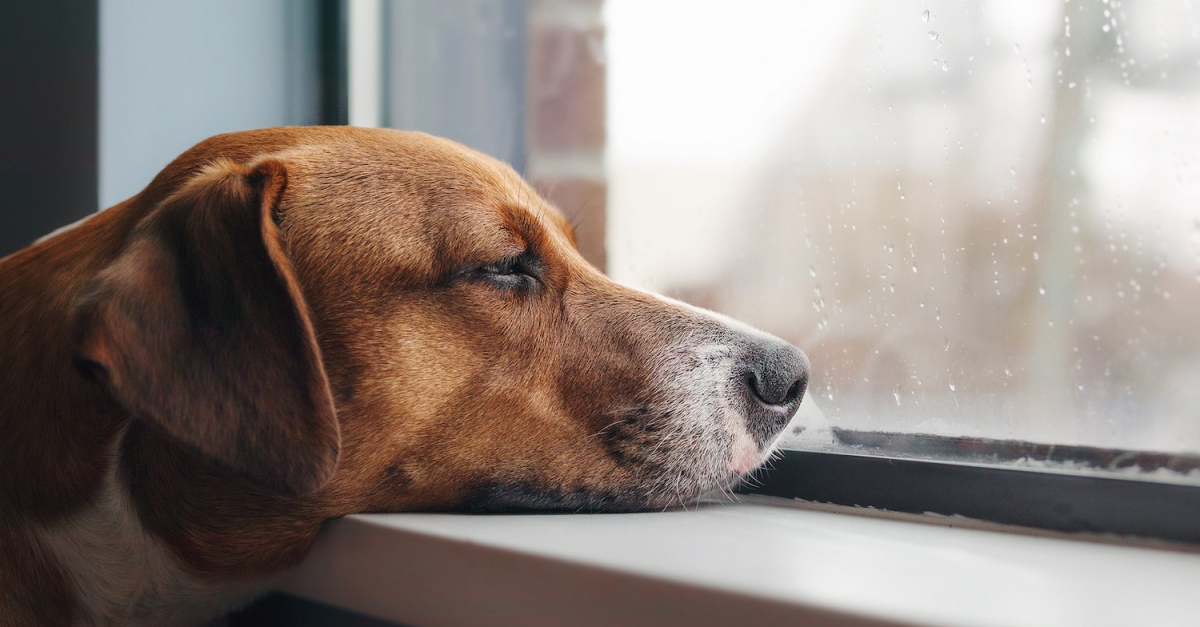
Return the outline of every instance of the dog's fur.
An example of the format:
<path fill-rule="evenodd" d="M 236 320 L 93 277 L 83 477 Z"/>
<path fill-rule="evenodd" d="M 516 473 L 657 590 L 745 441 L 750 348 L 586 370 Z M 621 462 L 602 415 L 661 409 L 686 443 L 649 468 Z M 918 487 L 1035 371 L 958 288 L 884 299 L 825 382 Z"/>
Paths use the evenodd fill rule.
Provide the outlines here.
<path fill-rule="evenodd" d="M 246 602 L 304 556 L 326 520 L 353 512 L 430 510 L 487 511 L 533 510 L 598 511 L 669 507 L 729 485 L 762 462 L 803 394 L 808 364 L 798 349 L 728 319 L 614 283 L 581 259 L 569 223 L 505 165 L 446 140 L 396 131 L 325 127 L 271 129 L 212 137 L 176 159 L 140 194 L 0 261 L 0 625 L 191 624 Z"/>

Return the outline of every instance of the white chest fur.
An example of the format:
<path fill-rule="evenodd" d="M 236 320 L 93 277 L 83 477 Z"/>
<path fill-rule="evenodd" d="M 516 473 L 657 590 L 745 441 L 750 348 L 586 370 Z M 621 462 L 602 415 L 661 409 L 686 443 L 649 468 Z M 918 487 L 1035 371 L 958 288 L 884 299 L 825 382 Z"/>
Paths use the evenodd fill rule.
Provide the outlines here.
<path fill-rule="evenodd" d="M 267 589 L 269 582 L 264 580 L 231 582 L 201 580 L 188 573 L 162 542 L 144 529 L 126 487 L 117 479 L 115 456 L 99 497 L 94 503 L 65 520 L 42 530 L 39 534 L 72 581 L 81 611 L 78 624 L 90 626 L 127 625 L 193 625 L 242 605 Z"/>

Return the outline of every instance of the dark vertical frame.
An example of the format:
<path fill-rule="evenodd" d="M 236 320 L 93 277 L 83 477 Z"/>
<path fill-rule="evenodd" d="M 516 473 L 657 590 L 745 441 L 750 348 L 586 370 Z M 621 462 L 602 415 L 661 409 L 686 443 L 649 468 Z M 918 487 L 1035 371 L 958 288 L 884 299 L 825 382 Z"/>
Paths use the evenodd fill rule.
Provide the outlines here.
<path fill-rule="evenodd" d="M 80 219 L 97 209 L 98 181 L 98 0 L 6 0 L 0 7 L 0 257 L 12 253 L 53 229 Z"/>
<path fill-rule="evenodd" d="M 343 125 L 348 124 L 349 113 L 348 22 L 347 0 L 318 0 L 318 35 L 320 74 L 320 123 L 327 125 Z"/>

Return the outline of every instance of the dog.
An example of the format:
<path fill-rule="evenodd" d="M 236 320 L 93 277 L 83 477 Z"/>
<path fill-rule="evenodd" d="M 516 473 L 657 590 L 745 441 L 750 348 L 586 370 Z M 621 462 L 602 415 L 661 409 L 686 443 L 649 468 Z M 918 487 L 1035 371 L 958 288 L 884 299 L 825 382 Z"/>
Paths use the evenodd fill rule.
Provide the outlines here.
<path fill-rule="evenodd" d="M 140 194 L 0 259 L 0 625 L 190 625 L 225 614 L 268 590 L 273 577 L 300 562 L 328 520 L 356 512 L 628 511 L 672 507 L 732 485 L 767 459 L 805 392 L 810 364 L 799 348 L 717 314 L 612 282 L 579 255 L 570 223 L 505 164 L 452 142 L 420 133 L 346 127 L 267 128 L 209 138 L 171 162 Z"/>

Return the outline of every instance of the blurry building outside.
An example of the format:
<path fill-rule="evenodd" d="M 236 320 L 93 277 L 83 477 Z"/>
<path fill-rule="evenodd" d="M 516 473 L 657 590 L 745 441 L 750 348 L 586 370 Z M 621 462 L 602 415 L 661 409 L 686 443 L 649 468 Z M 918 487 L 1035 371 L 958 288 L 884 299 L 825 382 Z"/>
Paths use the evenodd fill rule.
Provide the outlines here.
<path fill-rule="evenodd" d="M 705 3 L 703 10 L 685 2 L 609 0 L 606 7 L 609 73 L 609 270 L 615 277 L 744 319 L 803 347 L 815 363 L 809 398 L 833 427 L 1200 453 L 1200 37 L 1200 10 L 1187 1 L 1066 0 L 800 3 L 781 1 Z"/>

